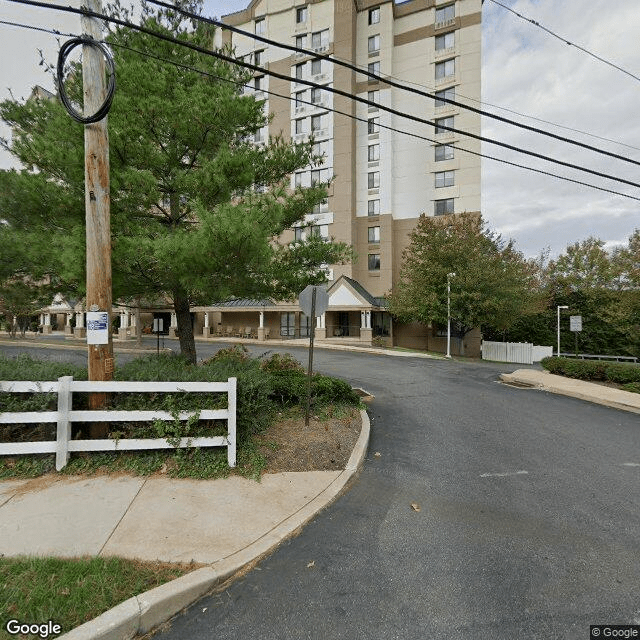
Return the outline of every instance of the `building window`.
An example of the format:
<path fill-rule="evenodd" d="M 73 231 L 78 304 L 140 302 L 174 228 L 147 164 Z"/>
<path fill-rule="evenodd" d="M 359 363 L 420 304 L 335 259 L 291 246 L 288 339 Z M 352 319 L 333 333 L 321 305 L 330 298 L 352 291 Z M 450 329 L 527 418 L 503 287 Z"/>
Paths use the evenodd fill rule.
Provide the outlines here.
<path fill-rule="evenodd" d="M 264 55 L 265 51 L 263 50 L 259 50 L 261 51 L 256 51 L 254 54 L 254 64 L 257 65 L 261 65 L 264 61 L 263 53 Z"/>
<path fill-rule="evenodd" d="M 435 172 L 435 187 L 438 188 L 449 187 L 454 185 L 454 171 L 445 171 L 441 172 Z"/>
<path fill-rule="evenodd" d="M 294 236 L 295 242 L 302 242 L 304 239 L 303 228 L 301 227 L 295 227 L 294 232 Z"/>
<path fill-rule="evenodd" d="M 375 7 L 377 8 L 373 8 L 369 9 L 368 16 L 368 23 L 369 25 L 378 24 L 380 21 L 380 7 Z"/>
<path fill-rule="evenodd" d="M 296 9 L 296 23 L 298 24 L 305 23 L 307 20 L 307 16 L 308 10 L 306 6 L 302 7 L 300 7 Z"/>
<path fill-rule="evenodd" d="M 445 78 L 450 77 L 455 75 L 455 59 L 453 58 L 440 62 L 436 63 L 435 68 L 435 76 L 436 80 Z"/>
<path fill-rule="evenodd" d="M 451 32 L 435 36 L 435 50 L 439 51 L 452 48 L 455 46 L 455 32 Z"/>
<path fill-rule="evenodd" d="M 303 74 L 305 65 L 305 63 L 300 63 L 295 66 L 295 78 L 299 80 L 303 78 Z"/>
<path fill-rule="evenodd" d="M 449 133 L 449 131 L 443 127 L 454 128 L 454 119 L 453 115 L 448 117 L 435 119 L 435 133 L 436 135 L 445 133 Z"/>
<path fill-rule="evenodd" d="M 368 52 L 371 53 L 379 52 L 380 48 L 380 35 L 373 35 L 368 38 Z"/>
<path fill-rule="evenodd" d="M 368 271 L 380 271 L 380 254 L 368 254 Z"/>
<path fill-rule="evenodd" d="M 368 161 L 371 162 L 379 161 L 380 157 L 380 145 L 378 144 L 368 145 Z"/>
<path fill-rule="evenodd" d="M 377 104 L 379 104 L 380 100 L 379 99 L 379 90 L 375 90 L 371 91 L 368 91 L 368 101 Z M 377 109 L 377 107 L 372 107 L 370 104 L 369 108 Z"/>
<path fill-rule="evenodd" d="M 377 172 L 368 172 L 368 189 L 379 188 L 380 180 L 380 173 L 376 171 Z"/>
<path fill-rule="evenodd" d="M 379 133 L 379 118 L 370 118 L 369 120 L 368 118 L 367 130 L 368 134 L 374 134 Z"/>
<path fill-rule="evenodd" d="M 436 162 L 453 159 L 454 157 L 454 147 L 450 145 L 437 145 L 435 148 L 435 160 Z"/>
<path fill-rule="evenodd" d="M 305 175 L 301 172 L 299 172 L 295 174 L 294 183 L 296 188 L 298 187 L 302 187 L 303 183 L 303 175 Z"/>
<path fill-rule="evenodd" d="M 370 216 L 379 215 L 380 207 L 380 200 L 369 200 L 368 203 L 368 216 Z"/>
<path fill-rule="evenodd" d="M 316 75 L 318 75 L 322 73 L 322 60 L 318 59 L 314 59 L 311 63 L 311 74 L 315 76 Z"/>
<path fill-rule="evenodd" d="M 312 186 L 320 183 L 321 181 L 321 170 L 312 170 L 311 173 L 311 184 Z"/>
<path fill-rule="evenodd" d="M 295 120 L 295 132 L 296 134 L 300 134 L 304 133 L 304 120 L 305 119 L 301 118 Z"/>
<path fill-rule="evenodd" d="M 451 4 L 436 9 L 435 14 L 435 23 L 440 23 L 455 19 L 455 4 Z"/>
<path fill-rule="evenodd" d="M 330 30 L 326 29 L 321 31 L 312 33 L 311 45 L 314 50 L 319 50 L 324 48 L 328 48 L 329 40 L 329 31 Z"/>
<path fill-rule="evenodd" d="M 435 200 L 434 203 L 434 215 L 436 216 L 452 214 L 454 213 L 454 198 L 447 198 L 449 199 Z"/>
<path fill-rule="evenodd" d="M 297 108 L 302 107 L 304 103 L 305 91 L 295 92 L 295 107 Z"/>
<path fill-rule="evenodd" d="M 373 227 L 368 227 L 368 243 L 380 243 L 380 226 L 375 226 Z"/>
<path fill-rule="evenodd" d="M 254 33 L 257 35 L 261 35 L 265 33 L 266 27 L 266 22 L 265 18 L 262 18 L 255 20 L 254 27 Z"/>
<path fill-rule="evenodd" d="M 322 90 L 318 88 L 312 88 L 311 91 L 311 102 L 314 104 L 319 104 L 321 101 L 322 94 Z"/>
<path fill-rule="evenodd" d="M 436 91 L 435 94 L 436 99 L 435 102 L 435 107 L 437 108 L 447 106 L 448 103 L 444 102 L 442 99 L 455 100 L 455 87 L 450 87 L 440 91 Z"/>
<path fill-rule="evenodd" d="M 296 36 L 295 40 L 295 44 L 297 48 L 302 49 L 306 48 L 306 34 L 304 35 L 300 35 Z"/>
<path fill-rule="evenodd" d="M 371 74 L 379 75 L 380 73 L 380 63 L 381 62 L 378 61 L 374 62 L 368 63 L 368 72 Z M 372 78 L 369 78 L 369 82 L 375 82 L 378 81 Z"/>
<path fill-rule="evenodd" d="M 254 87 L 255 91 L 260 91 L 264 88 L 263 85 L 264 76 L 258 76 L 254 78 Z"/>
<path fill-rule="evenodd" d="M 323 128 L 322 125 L 323 124 L 322 115 L 315 115 L 311 117 L 311 131 L 313 132 L 321 130 Z"/>

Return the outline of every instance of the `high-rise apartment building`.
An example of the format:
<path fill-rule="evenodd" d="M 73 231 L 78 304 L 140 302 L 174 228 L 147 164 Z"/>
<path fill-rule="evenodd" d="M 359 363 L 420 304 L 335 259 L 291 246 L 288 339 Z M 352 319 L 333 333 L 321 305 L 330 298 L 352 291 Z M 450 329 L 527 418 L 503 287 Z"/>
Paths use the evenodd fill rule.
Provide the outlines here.
<path fill-rule="evenodd" d="M 352 244 L 357 257 L 351 264 L 330 266 L 329 293 L 340 286 L 345 290 L 334 298 L 335 316 L 324 325 L 327 336 L 357 335 L 367 340 L 379 334 L 398 344 L 437 347 L 438 327 L 393 326 L 381 300 L 399 278 L 402 254 L 419 216 L 480 211 L 481 157 L 461 151 L 462 147 L 479 153 L 480 143 L 446 127 L 480 134 L 480 115 L 443 102 L 448 98 L 478 106 L 481 89 L 481 0 L 409 0 L 399 3 L 388 0 L 253 0 L 245 10 L 222 17 L 223 22 L 248 32 L 353 63 L 357 67 L 382 76 L 381 82 L 309 54 L 295 53 L 225 30 L 218 30 L 216 45 L 231 44 L 237 56 L 292 78 L 288 81 L 257 73 L 249 90 L 265 101 L 265 109 L 274 116 L 268 126 L 256 135 L 256 143 L 278 134 L 298 142 L 313 136 L 324 163 L 291 176 L 291 188 L 333 178 L 327 201 L 308 214 L 304 224 L 285 235 L 281 241 L 293 241 L 312 233 Z M 368 105 L 298 82 L 306 78 L 324 87 L 333 87 L 372 102 Z M 436 100 L 392 86 L 385 79 L 435 94 Z M 415 122 L 385 111 L 385 107 L 434 122 L 435 126 Z M 348 332 L 355 325 L 361 330 Z"/>

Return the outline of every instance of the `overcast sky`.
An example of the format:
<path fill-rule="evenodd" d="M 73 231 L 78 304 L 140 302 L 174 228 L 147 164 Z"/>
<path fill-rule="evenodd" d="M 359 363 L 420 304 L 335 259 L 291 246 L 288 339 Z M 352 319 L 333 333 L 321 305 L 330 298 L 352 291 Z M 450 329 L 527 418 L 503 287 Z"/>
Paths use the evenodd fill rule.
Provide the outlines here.
<path fill-rule="evenodd" d="M 640 82 L 572 47 L 488 0 L 484 0 L 483 13 L 483 108 L 640 161 Z M 530 257 L 548 247 L 555 256 L 569 244 L 593 235 L 612 245 L 623 243 L 640 224 L 640 202 L 483 159 L 482 212 L 491 227 L 516 241 L 516 247 Z M 640 3 L 636 0 L 500 0 L 515 11 L 640 77 Z M 51 78 L 40 68 L 38 48 L 54 63 L 58 46 L 55 36 L 0 24 L 0 48 L 4 62 L 0 69 L 0 100 L 8 97 L 10 88 L 16 97 L 27 97 L 35 83 L 53 90 Z M 638 167 L 526 132 L 484 118 L 482 134 L 567 161 L 640 183 Z M 62 13 L 28 7 L 0 0 L 0 19 L 78 33 L 79 18 Z M 529 158 L 484 143 L 484 153 L 639 197 L 640 189 Z M 205 14 L 217 16 L 244 8 L 248 0 L 205 0 Z M 502 107 L 611 140 L 607 141 L 508 113 L 494 107 Z M 11 166 L 11 158 L 0 151 L 0 169 Z M 78 4 L 79 0 L 70 0 L 61 4 Z"/>

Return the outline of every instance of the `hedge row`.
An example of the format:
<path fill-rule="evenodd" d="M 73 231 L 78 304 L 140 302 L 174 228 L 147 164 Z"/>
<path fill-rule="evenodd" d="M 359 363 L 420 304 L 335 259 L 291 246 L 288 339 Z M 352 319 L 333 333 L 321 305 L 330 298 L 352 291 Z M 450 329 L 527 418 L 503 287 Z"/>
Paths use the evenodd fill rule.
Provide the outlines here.
<path fill-rule="evenodd" d="M 289 355 L 282 356 L 275 354 L 269 359 L 251 358 L 244 347 L 233 347 L 220 351 L 212 358 L 198 365 L 191 365 L 179 356 L 162 354 L 139 358 L 117 368 L 115 380 L 153 381 L 225 381 L 230 377 L 237 377 L 237 432 L 240 441 L 267 428 L 276 412 L 284 406 L 304 404 L 307 393 L 307 378 L 301 365 Z M 182 393 L 143 394 L 113 393 L 110 399 L 110 409 L 135 410 L 154 408 L 163 409 L 170 412 L 203 408 L 226 408 L 226 394 Z M 24 355 L 12 360 L 0 355 L 0 380 L 55 380 L 62 375 L 71 375 L 76 379 L 87 380 L 87 373 L 85 368 L 63 363 L 37 361 Z M 316 374 L 312 379 L 312 401 L 315 405 L 342 404 L 357 406 L 361 400 L 346 381 Z M 0 411 L 36 411 L 56 409 L 57 394 L 18 394 L 0 393 Z M 88 394 L 74 394 L 74 409 L 86 408 Z M 196 435 L 212 435 L 207 432 Z"/>
<path fill-rule="evenodd" d="M 616 362 L 594 361 L 553 357 L 546 357 L 541 362 L 542 366 L 551 373 L 577 379 L 614 382 L 619 384 L 640 383 L 640 365 L 626 364 Z"/>

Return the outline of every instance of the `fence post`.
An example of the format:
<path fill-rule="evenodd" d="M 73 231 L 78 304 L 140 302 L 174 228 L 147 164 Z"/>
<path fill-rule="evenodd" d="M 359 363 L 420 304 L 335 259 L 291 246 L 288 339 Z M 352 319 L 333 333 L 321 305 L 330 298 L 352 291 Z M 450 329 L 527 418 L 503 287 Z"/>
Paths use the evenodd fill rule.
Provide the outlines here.
<path fill-rule="evenodd" d="M 236 431 L 237 387 L 237 379 L 233 377 L 228 379 L 228 435 L 227 439 L 228 443 L 228 449 L 227 453 L 229 467 L 236 467 Z"/>
<path fill-rule="evenodd" d="M 70 427 L 70 413 L 72 406 L 72 393 L 71 384 L 73 380 L 73 376 L 66 376 L 58 378 L 58 407 L 56 455 L 56 470 L 59 471 L 67 464 L 69 458 L 68 445 L 71 436 Z"/>

